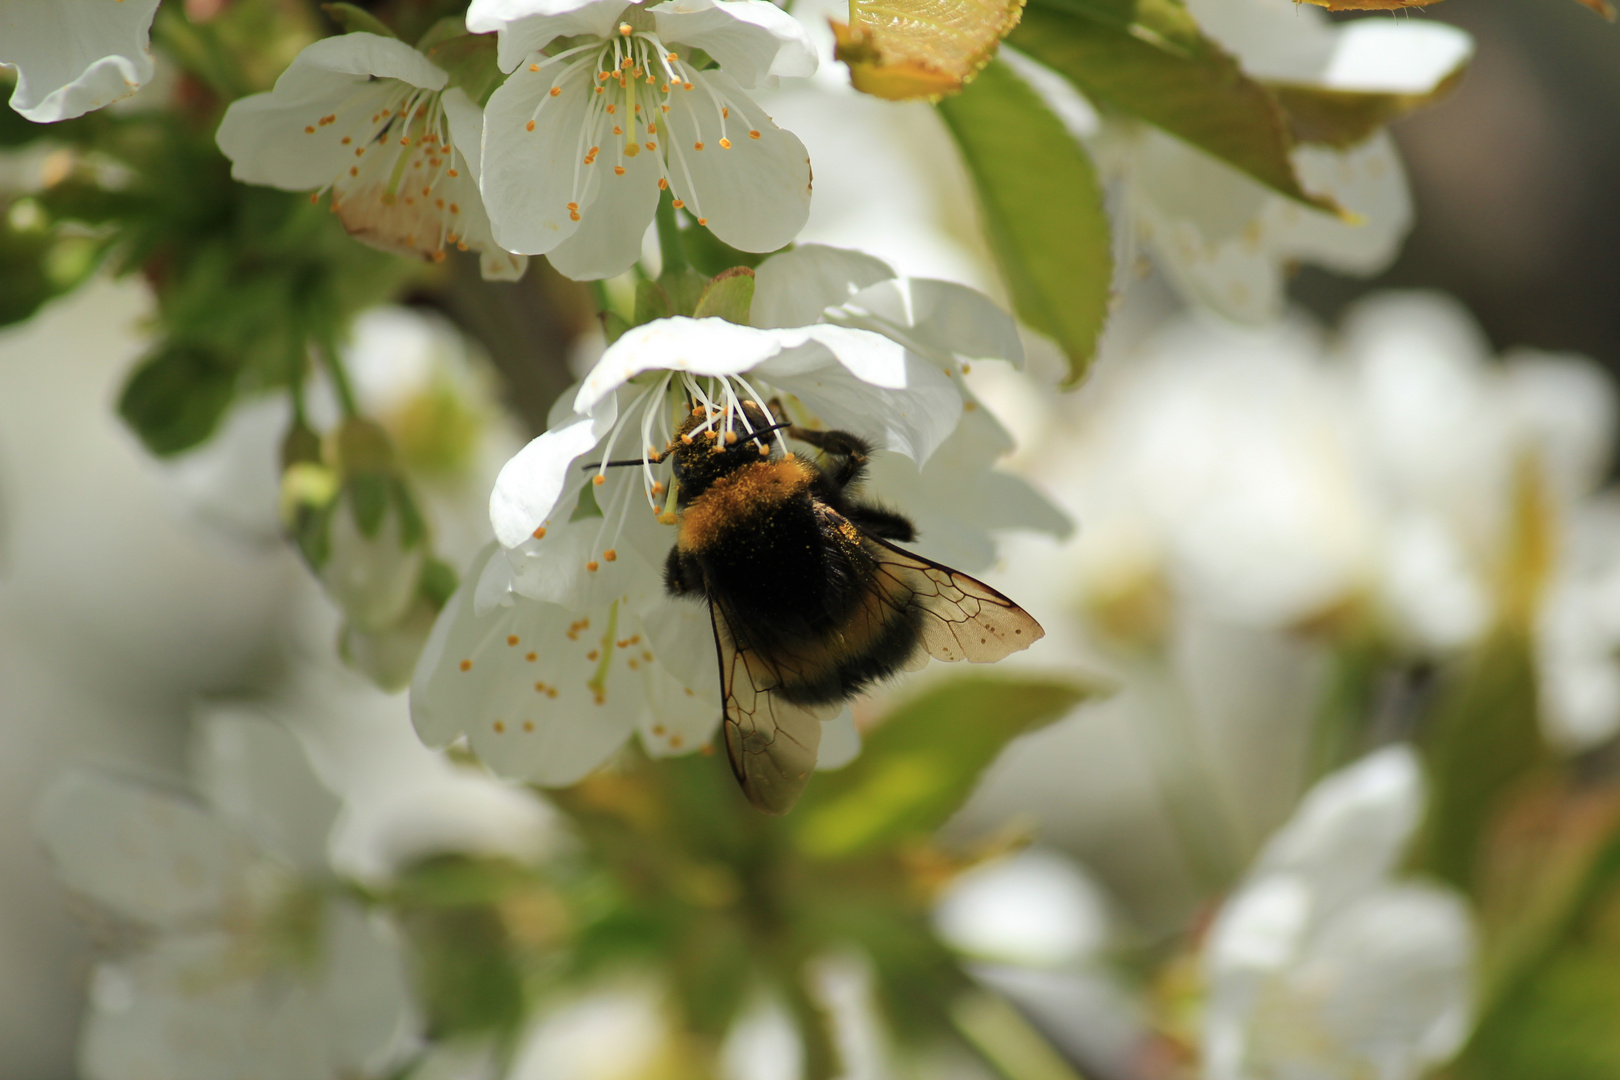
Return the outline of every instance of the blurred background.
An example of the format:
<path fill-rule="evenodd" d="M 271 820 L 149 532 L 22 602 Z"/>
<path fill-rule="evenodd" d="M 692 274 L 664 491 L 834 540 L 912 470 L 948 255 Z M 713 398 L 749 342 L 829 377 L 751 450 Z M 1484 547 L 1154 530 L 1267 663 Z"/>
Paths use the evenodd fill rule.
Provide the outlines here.
<path fill-rule="evenodd" d="M 52 304 L 30 323 L 0 331 L 0 728 L 6 751 L 0 758 L 0 1039 L 7 1078 L 61 1080 L 74 1076 L 75 1037 L 94 941 L 64 899 L 29 829 L 34 806 L 48 781 L 68 765 L 100 765 L 174 781 L 184 776 L 187 725 L 197 696 L 274 693 L 288 641 L 328 640 L 333 631 L 318 591 L 286 546 L 199 527 L 182 478 L 153 463 L 113 415 L 112 403 L 151 314 L 138 284 L 98 282 Z M 1450 100 L 1395 126 L 1416 204 L 1416 223 L 1396 264 L 1368 282 L 1305 267 L 1294 280 L 1292 296 L 1329 325 L 1358 298 L 1385 288 L 1440 289 L 1467 305 L 1498 351 L 1517 346 L 1582 353 L 1620 374 L 1620 54 L 1620 32 L 1573 3 L 1453 0 L 1399 17 L 1450 22 L 1473 33 L 1478 49 L 1468 75 Z M 1015 816 L 1091 869 L 1106 888 L 1116 915 L 1148 939 L 1193 917 L 1204 886 L 1173 840 L 1151 778 L 1152 754 L 1137 744 L 1125 718 L 1081 714 L 1012 748 L 964 816 L 963 833 Z M 1266 676 L 1213 701 L 1206 722 L 1229 789 L 1242 792 L 1240 868 L 1287 814 L 1309 776 L 1298 718 L 1313 707 L 1326 661 L 1308 645 L 1228 627 L 1209 637 L 1198 663 L 1219 670 L 1224 650 L 1238 650 Z M 829 209 L 806 239 L 871 245 L 901 267 L 992 285 L 972 242 L 921 252 L 903 231 L 887 237 Z M 587 329 L 561 305 L 533 305 L 514 292 L 499 339 L 482 342 L 496 366 L 530 334 L 567 344 Z M 1123 317 L 1152 324 L 1176 303 L 1150 283 Z M 921 171 L 951 148 L 936 132 L 919 131 L 911 148 Z M 1048 767 L 1056 747 L 1079 767 L 1086 791 Z M 408 735 L 403 698 L 381 709 Z M 527 401 L 557 393 L 556 366 Z M 455 292 L 418 299 L 455 314 Z M 955 238 L 972 235 L 968 224 L 943 222 Z M 522 426 L 539 423 L 532 405 Z M 776 111 L 792 127 L 791 106 Z"/>

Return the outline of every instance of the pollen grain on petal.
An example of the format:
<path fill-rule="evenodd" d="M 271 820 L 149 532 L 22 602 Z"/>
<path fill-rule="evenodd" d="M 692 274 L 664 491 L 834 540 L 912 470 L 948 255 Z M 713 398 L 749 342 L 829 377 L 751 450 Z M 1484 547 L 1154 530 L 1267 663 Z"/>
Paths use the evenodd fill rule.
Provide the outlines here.
<path fill-rule="evenodd" d="M 471 670 L 473 666 L 473 661 L 470 659 L 463 659 L 459 665 L 459 671 L 466 672 Z"/>

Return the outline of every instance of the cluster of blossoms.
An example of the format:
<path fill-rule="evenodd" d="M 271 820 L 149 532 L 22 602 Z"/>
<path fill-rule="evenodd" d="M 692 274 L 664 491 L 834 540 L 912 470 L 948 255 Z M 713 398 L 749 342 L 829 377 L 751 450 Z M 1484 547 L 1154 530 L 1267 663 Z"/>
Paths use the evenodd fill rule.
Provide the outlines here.
<path fill-rule="evenodd" d="M 471 251 L 488 280 L 520 279 L 534 254 L 577 281 L 637 274 L 636 326 L 613 325 L 606 350 L 487 484 L 489 529 L 464 530 L 448 554 L 468 568 L 456 590 L 403 476 L 410 435 L 381 400 L 405 382 L 404 332 L 384 333 L 382 393 L 368 396 L 360 356 L 347 357 L 362 392 L 317 435 L 305 408 L 232 416 L 281 446 L 281 518 L 343 617 L 343 655 L 383 686 L 410 680 L 409 719 L 428 748 L 467 748 L 498 775 L 552 788 L 580 784 L 636 734 L 649 757 L 711 750 L 722 707 L 711 612 L 670 596 L 664 570 L 677 523 L 676 440 L 787 451 L 787 429 L 852 431 L 875 445 L 867 478 L 919 524 L 918 551 L 969 571 L 993 565 L 1000 530 L 1069 534 L 1070 512 L 1087 526 L 1086 544 L 1061 568 L 1034 563 L 1030 605 L 1078 598 L 1087 635 L 1140 656 L 1167 647 L 1177 602 L 1226 623 L 1284 633 L 1372 634 L 1402 656 L 1448 657 L 1516 619 L 1533 637 L 1543 718 L 1570 747 L 1587 747 L 1620 729 L 1614 510 L 1596 498 L 1616 420 L 1612 388 L 1579 362 L 1534 355 L 1492 368 L 1472 326 L 1427 299 L 1387 298 L 1365 306 L 1333 347 L 1298 322 L 1243 332 L 1190 315 L 1100 375 L 1039 468 L 1066 508 L 997 466 L 1015 441 L 969 386 L 972 364 L 1024 362 L 1018 324 L 985 295 L 833 246 L 790 246 L 810 220 L 810 155 L 751 96 L 818 68 L 807 27 L 767 0 L 476 0 L 412 45 L 376 26 L 307 45 L 269 90 L 231 103 L 215 137 L 237 180 L 322 197 L 350 235 L 383 250 L 434 263 Z M 281 727 L 214 716 L 198 723 L 201 803 L 139 784 L 75 776 L 45 800 L 40 829 L 67 882 L 135 931 L 133 947 L 98 967 L 82 1057 L 91 1078 L 228 1075 L 246 1057 L 271 1075 L 590 1076 L 654 1072 L 682 1048 L 651 979 L 594 992 L 539 1019 L 510 1056 L 476 1040 L 424 1047 L 397 929 L 334 875 L 327 849 L 339 809 Z M 1211 1080 L 1353 1074 L 1407 1080 L 1454 1055 L 1468 1034 L 1474 945 L 1467 907 L 1448 890 L 1394 879 L 1425 799 L 1416 755 L 1397 745 L 1321 781 L 1260 853 L 1200 942 L 1202 1073 Z M 1395 145 L 1377 129 L 1351 145 L 1298 146 L 1291 162 L 1303 186 L 1344 211 L 1316 213 L 1142 121 L 1099 117 L 1047 71 L 1014 54 L 1011 65 L 1069 121 L 1112 185 L 1126 269 L 1141 244 L 1180 292 L 1237 321 L 1265 324 L 1282 310 L 1284 265 L 1300 257 L 1363 273 L 1388 263 L 1411 218 Z M 1428 100 L 1454 79 L 1471 54 L 1467 36 L 1436 25 L 1331 22 L 1281 0 L 1192 0 L 1187 9 L 1258 80 L 1283 88 Z M 934 911 L 937 932 L 1015 999 L 1034 985 L 1014 968 L 1092 978 L 1107 934 L 1097 892 L 1059 861 L 1028 856 L 964 879 Z M 113 19 L 93 0 L 0 0 L 0 61 L 20 68 L 12 106 L 34 121 L 66 120 L 133 92 L 154 75 L 145 42 L 157 0 L 120 0 Z M 775 1001 L 731 1027 L 723 1053 L 732 1074 L 757 1078 L 805 1049 Z M 640 262 L 655 217 L 660 231 L 770 257 L 707 282 L 662 251 L 658 278 Z M 820 767 L 847 765 L 861 741 L 848 707 L 820 733 Z M 872 980 L 845 972 L 826 996 L 873 1026 Z"/>
<path fill-rule="evenodd" d="M 1045 458 L 1048 480 L 1092 531 L 1069 567 L 1076 595 L 1097 629 L 1136 640 L 1162 640 L 1169 627 L 1166 597 L 1231 625 L 1340 635 L 1373 634 L 1403 654 L 1437 659 L 1476 645 L 1495 627 L 1520 622 L 1534 635 L 1544 722 L 1552 739 L 1571 748 L 1591 746 L 1620 729 L 1620 670 L 1612 660 L 1616 630 L 1604 613 L 1615 575 L 1611 495 L 1602 489 L 1619 409 L 1611 380 L 1580 357 L 1520 351 L 1494 363 L 1475 323 L 1452 303 L 1420 293 L 1372 297 L 1348 314 L 1335 344 L 1299 320 L 1248 332 L 1189 315 L 1146 340 L 1125 365 L 1103 365 L 1080 417 Z"/>
<path fill-rule="evenodd" d="M 617 0 L 580 0 L 559 4 L 477 0 L 466 13 L 471 34 L 496 33 L 498 66 L 507 76 L 482 108 L 436 59 L 445 44 L 419 49 L 374 33 L 356 32 L 314 43 L 302 52 L 269 93 L 242 99 L 230 108 L 217 136 L 238 180 L 294 190 L 332 191 L 331 208 L 355 236 L 382 248 L 441 261 L 448 246 L 480 252 L 486 278 L 521 277 L 528 255 L 544 254 L 566 275 L 579 279 L 611 278 L 636 262 L 662 190 L 725 243 L 746 251 L 771 251 L 791 241 L 807 219 L 810 194 L 809 160 L 801 143 L 769 120 L 747 91 L 779 75 L 809 75 L 817 64 L 798 22 L 765 0 L 672 0 L 646 7 Z"/>
<path fill-rule="evenodd" d="M 689 437 L 735 440 L 754 435 L 745 402 L 778 402 L 801 425 L 882 433 L 884 450 L 873 461 L 885 492 L 918 509 L 925 552 L 936 523 L 946 555 L 974 568 L 989 561 L 991 529 L 1066 530 L 1066 519 L 1022 481 L 990 468 L 1012 442 L 961 381 L 963 368 L 978 360 L 1023 361 L 1014 322 L 982 296 L 952 283 L 899 278 L 878 259 L 809 244 L 767 260 L 755 271 L 747 323 L 678 316 L 634 327 L 608 348 L 569 400 L 558 402 L 550 429 L 513 457 L 496 480 L 489 509 L 496 542 L 475 563 L 466 585 L 449 603 L 424 650 L 412 689 L 412 711 L 423 739 L 436 747 L 466 736 L 481 758 L 505 774 L 556 785 L 572 783 L 596 767 L 639 725 L 644 746 L 655 755 L 706 746 L 719 719 L 717 670 L 708 611 L 665 596 L 662 567 L 673 541 L 674 495 L 665 457 L 675 430 L 695 407 L 707 418 Z M 849 746 L 854 736 L 847 713 L 837 725 Z M 608 468 L 628 450 L 636 467 Z"/>

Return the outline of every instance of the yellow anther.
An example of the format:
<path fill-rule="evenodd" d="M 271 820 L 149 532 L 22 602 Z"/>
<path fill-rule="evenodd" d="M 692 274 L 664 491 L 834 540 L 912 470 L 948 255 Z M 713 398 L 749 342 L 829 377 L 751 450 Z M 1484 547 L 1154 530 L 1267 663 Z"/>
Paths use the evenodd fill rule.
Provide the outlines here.
<path fill-rule="evenodd" d="M 623 36 L 629 37 L 633 31 L 631 24 L 627 23 L 621 23 L 618 28 L 619 33 Z"/>

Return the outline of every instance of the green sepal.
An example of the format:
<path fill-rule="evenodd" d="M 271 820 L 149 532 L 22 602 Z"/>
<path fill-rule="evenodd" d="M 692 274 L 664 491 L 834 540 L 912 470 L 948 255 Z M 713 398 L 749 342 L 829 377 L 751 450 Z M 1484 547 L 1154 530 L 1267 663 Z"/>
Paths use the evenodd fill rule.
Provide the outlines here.
<path fill-rule="evenodd" d="M 201 444 L 213 434 L 235 395 L 240 367 L 210 348 L 171 342 L 141 362 L 130 376 L 119 397 L 118 412 L 152 454 L 162 457 L 177 454 Z"/>
<path fill-rule="evenodd" d="M 408 551 L 425 542 L 428 534 L 427 523 L 419 508 L 407 482 L 399 474 L 390 477 L 390 493 L 400 520 L 400 544 L 402 549 Z"/>
<path fill-rule="evenodd" d="M 476 103 L 483 106 L 505 77 L 497 65 L 497 48 L 495 36 L 491 34 L 475 35 L 463 33 L 430 45 L 419 46 L 427 58 L 447 73 L 450 85 L 461 88 Z"/>
<path fill-rule="evenodd" d="M 379 533 L 389 508 L 391 484 L 389 474 L 377 472 L 362 472 L 348 476 L 345 486 L 346 492 L 356 524 L 364 537 L 375 539 Z"/>
<path fill-rule="evenodd" d="M 425 562 L 419 587 L 419 594 L 437 609 L 442 609 L 459 586 L 458 576 L 453 567 L 443 560 L 435 556 L 430 556 Z"/>
<path fill-rule="evenodd" d="M 703 294 L 709 283 L 709 278 L 688 266 L 675 271 L 667 272 L 658 279 L 669 306 L 669 314 L 690 316 L 694 313 Z"/>
<path fill-rule="evenodd" d="M 397 39 L 397 35 L 387 26 L 369 12 L 351 3 L 343 2 L 328 2 L 320 5 L 323 12 L 343 29 L 345 33 L 364 32 Z"/>
<path fill-rule="evenodd" d="M 283 473 L 296 464 L 309 463 L 320 463 L 323 459 L 321 437 L 301 419 L 295 419 L 289 427 L 282 440 L 280 460 Z"/>
<path fill-rule="evenodd" d="M 682 209 L 681 214 L 684 224 L 680 236 L 685 257 L 696 270 L 707 279 L 733 267 L 742 266 L 754 268 L 776 252 L 748 252 L 734 248 L 720 240 L 707 227 L 699 226 Z M 791 244 L 779 250 L 791 250 Z"/>
<path fill-rule="evenodd" d="M 1061 718 L 1098 689 L 1071 682 L 1044 679 L 968 676 L 941 683 L 891 712 L 867 739 L 859 757 L 847 767 L 818 776 L 787 822 L 805 853 L 821 859 L 845 858 L 924 838 L 940 827 L 967 799 L 983 772 L 1011 739 Z"/>
<path fill-rule="evenodd" d="M 352 417 L 344 421 L 337 433 L 335 443 L 336 463 L 340 472 L 347 476 L 368 472 L 388 472 L 394 468 L 394 456 L 390 440 L 385 430 L 375 422 L 359 417 Z"/>
<path fill-rule="evenodd" d="M 755 288 L 755 272 L 747 266 L 737 266 L 724 271 L 717 275 L 707 284 L 692 313 L 697 318 L 716 317 L 741 325 L 747 325 Z"/>
<path fill-rule="evenodd" d="M 623 334 L 631 328 L 632 324 L 616 311 L 608 309 L 600 312 L 600 317 L 606 342 L 610 345 L 617 341 Z"/>
<path fill-rule="evenodd" d="M 654 320 L 667 317 L 673 313 L 668 298 L 660 283 L 650 280 L 641 280 L 636 285 L 634 319 L 635 325 L 641 325 Z"/>
<path fill-rule="evenodd" d="M 1078 383 L 1087 372 L 1108 313 L 1113 277 L 1112 238 L 1100 188 L 1090 158 L 1034 90 L 1000 59 L 989 64 L 962 92 L 937 105 L 960 150 L 978 194 L 988 238 L 1009 287 L 1019 317 L 1060 345 L 1068 360 L 1068 384 Z"/>

